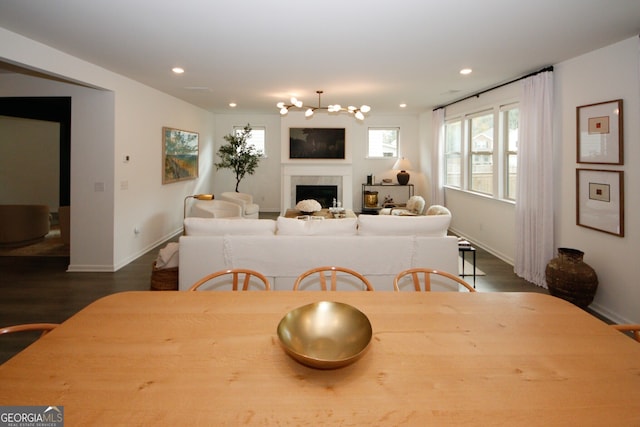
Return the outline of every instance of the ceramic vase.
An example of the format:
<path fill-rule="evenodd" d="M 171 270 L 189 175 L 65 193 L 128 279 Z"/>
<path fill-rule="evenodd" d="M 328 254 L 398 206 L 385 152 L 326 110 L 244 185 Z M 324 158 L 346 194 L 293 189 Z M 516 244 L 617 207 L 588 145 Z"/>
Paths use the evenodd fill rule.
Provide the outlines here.
<path fill-rule="evenodd" d="M 551 295 L 564 299 L 582 308 L 586 308 L 593 301 L 598 285 L 598 280 L 597 275 L 593 268 L 588 265 L 583 260 L 584 253 L 580 250 L 568 248 L 558 248 L 558 256 L 550 261 L 547 265 L 545 271 L 546 281 Z"/>

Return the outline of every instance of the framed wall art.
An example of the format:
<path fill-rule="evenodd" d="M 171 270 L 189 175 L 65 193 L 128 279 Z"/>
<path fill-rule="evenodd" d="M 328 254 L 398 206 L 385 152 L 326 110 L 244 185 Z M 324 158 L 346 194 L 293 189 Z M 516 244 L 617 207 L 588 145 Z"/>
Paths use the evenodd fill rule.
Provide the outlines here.
<path fill-rule="evenodd" d="M 577 225 L 622 237 L 624 236 L 624 180 L 623 171 L 583 169 L 576 169 L 576 186 L 577 208 L 576 213 Z"/>
<path fill-rule="evenodd" d="M 198 177 L 199 146 L 199 133 L 187 131 L 167 127 L 163 127 L 162 132 L 162 183 L 166 184 L 179 181 L 194 179 Z"/>
<path fill-rule="evenodd" d="M 623 100 L 616 100 L 577 107 L 577 162 L 595 164 L 623 164 Z"/>
<path fill-rule="evenodd" d="M 289 128 L 289 155 L 290 159 L 345 159 L 345 128 Z"/>

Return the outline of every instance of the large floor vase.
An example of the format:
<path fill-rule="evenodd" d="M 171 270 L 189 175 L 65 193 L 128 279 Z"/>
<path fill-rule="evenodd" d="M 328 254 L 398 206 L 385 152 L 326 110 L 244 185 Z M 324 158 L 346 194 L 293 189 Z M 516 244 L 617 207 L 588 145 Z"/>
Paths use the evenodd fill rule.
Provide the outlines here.
<path fill-rule="evenodd" d="M 551 295 L 564 299 L 582 308 L 586 308 L 593 301 L 598 285 L 598 278 L 594 269 L 584 262 L 583 257 L 584 253 L 580 250 L 568 248 L 558 248 L 558 256 L 552 260 L 547 264 L 545 272 L 547 284 Z"/>

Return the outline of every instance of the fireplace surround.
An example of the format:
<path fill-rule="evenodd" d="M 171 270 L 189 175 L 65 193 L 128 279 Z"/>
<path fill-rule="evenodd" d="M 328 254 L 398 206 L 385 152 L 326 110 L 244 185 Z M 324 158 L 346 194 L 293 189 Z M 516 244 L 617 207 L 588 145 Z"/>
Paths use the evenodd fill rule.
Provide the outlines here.
<path fill-rule="evenodd" d="M 337 194 L 336 199 L 341 202 L 343 207 L 347 209 L 352 209 L 353 199 L 353 189 L 351 165 L 342 164 L 338 165 L 322 164 L 284 164 L 282 176 L 282 212 L 295 207 L 296 203 L 296 186 L 335 186 Z M 329 202 L 332 203 L 333 196 Z M 319 201 L 324 206 L 324 203 Z"/>

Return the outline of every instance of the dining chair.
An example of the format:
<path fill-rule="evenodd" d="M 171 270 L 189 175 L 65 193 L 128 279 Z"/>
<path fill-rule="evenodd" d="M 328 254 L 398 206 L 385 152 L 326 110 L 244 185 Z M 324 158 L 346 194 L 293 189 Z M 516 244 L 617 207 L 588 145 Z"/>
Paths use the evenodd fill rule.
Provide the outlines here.
<path fill-rule="evenodd" d="M 301 286 L 304 280 L 310 276 L 317 273 L 319 276 L 319 283 L 322 291 L 328 290 L 335 291 L 337 287 L 338 278 L 340 277 L 343 282 L 348 281 L 355 278 L 360 283 L 364 284 L 366 291 L 374 291 L 374 288 L 366 277 L 354 270 L 348 268 L 336 266 L 323 266 L 321 267 L 317 267 L 304 272 L 298 276 L 294 284 L 293 289 L 294 291 L 301 290 Z M 330 289 L 327 289 L 327 273 L 329 273 L 330 279 Z M 343 275 L 339 275 L 338 273 L 344 273 Z M 308 282 L 312 281 L 310 278 Z"/>
<path fill-rule="evenodd" d="M 5 334 L 18 332 L 35 331 L 42 331 L 41 337 L 47 333 L 58 326 L 58 324 L 50 323 L 30 323 L 28 324 L 21 324 L 4 327 L 0 328 L 0 335 Z"/>
<path fill-rule="evenodd" d="M 640 324 L 618 324 L 616 325 L 612 325 L 614 328 L 622 332 L 630 332 L 633 337 L 636 341 L 640 342 Z"/>
<path fill-rule="evenodd" d="M 444 271 L 427 268 L 412 268 L 399 272 L 394 279 L 393 285 L 395 291 L 400 291 L 399 283 L 402 278 L 409 275 L 412 277 L 415 290 L 417 291 L 421 291 L 421 275 L 424 283 L 424 291 L 431 292 L 431 275 L 438 275 L 449 279 L 463 286 L 472 293 L 477 291 L 468 283 L 456 275 Z"/>
<path fill-rule="evenodd" d="M 241 275 L 245 275 L 242 281 L 242 291 L 248 291 L 253 277 L 258 278 L 252 282 L 260 281 L 261 281 L 264 286 L 264 290 L 268 291 L 271 287 L 268 279 L 262 273 L 248 269 L 228 269 L 212 273 L 200 279 L 189 288 L 188 291 L 195 291 L 203 285 L 208 282 L 214 281 L 214 279 L 223 278 L 228 279 L 230 276 L 231 280 L 232 291 L 237 291 Z M 215 280 L 217 289 L 218 288 L 229 284 L 229 280 Z"/>

